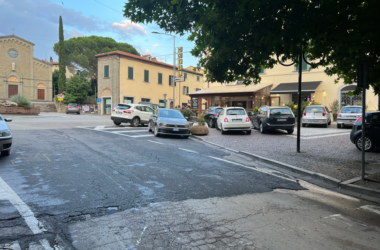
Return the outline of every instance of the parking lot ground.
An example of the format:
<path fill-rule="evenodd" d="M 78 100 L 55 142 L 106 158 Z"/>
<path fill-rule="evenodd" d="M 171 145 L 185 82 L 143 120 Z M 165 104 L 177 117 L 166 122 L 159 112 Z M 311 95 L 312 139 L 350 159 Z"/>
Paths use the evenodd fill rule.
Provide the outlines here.
<path fill-rule="evenodd" d="M 351 128 L 347 128 L 337 129 L 335 123 L 326 128 L 316 125 L 311 125 L 301 128 L 301 153 L 296 153 L 296 142 L 297 128 L 290 136 L 286 131 L 280 130 L 275 130 L 262 134 L 257 130 L 252 130 L 252 134 L 248 135 L 243 132 L 233 131 L 223 135 L 219 130 L 211 129 L 208 135 L 202 138 L 208 141 L 239 151 L 244 151 L 285 163 L 311 171 L 324 174 L 340 180 L 345 181 L 360 176 L 361 170 L 361 153 L 349 139 Z M 375 150 L 366 154 L 366 171 L 374 173 L 380 172 L 380 149 L 376 148 Z M 375 181 L 372 186 L 380 186 Z"/>

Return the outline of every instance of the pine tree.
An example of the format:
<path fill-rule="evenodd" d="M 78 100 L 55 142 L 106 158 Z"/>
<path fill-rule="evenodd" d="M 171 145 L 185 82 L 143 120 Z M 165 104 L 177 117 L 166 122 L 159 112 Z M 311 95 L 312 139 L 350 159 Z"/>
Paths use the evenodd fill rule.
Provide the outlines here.
<path fill-rule="evenodd" d="M 65 89 L 66 85 L 66 70 L 65 53 L 64 40 L 63 27 L 62 18 L 60 15 L 59 20 L 59 73 L 58 88 L 60 93 Z"/>

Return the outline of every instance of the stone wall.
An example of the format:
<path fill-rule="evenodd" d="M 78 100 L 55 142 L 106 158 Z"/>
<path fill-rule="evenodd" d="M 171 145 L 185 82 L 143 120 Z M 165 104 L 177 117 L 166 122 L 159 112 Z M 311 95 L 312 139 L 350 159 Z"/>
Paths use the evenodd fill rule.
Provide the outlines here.
<path fill-rule="evenodd" d="M 37 115 L 40 113 L 40 109 L 38 108 L 31 108 L 13 107 L 0 107 L 0 114 L 22 114 Z"/>

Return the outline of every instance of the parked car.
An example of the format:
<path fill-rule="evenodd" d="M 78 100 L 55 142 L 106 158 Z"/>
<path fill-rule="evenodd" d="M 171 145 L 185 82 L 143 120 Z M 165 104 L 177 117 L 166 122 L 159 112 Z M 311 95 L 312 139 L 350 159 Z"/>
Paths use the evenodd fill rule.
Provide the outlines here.
<path fill-rule="evenodd" d="M 0 147 L 1 155 L 6 156 L 8 156 L 10 153 L 12 142 L 12 136 L 11 131 L 6 122 L 11 122 L 12 120 L 12 118 L 3 118 L 0 114 Z"/>
<path fill-rule="evenodd" d="M 367 152 L 372 150 L 376 147 L 380 147 L 380 112 L 372 112 L 370 113 L 366 113 L 365 120 L 366 118 L 365 141 L 365 151 Z M 362 116 L 360 116 L 354 123 L 350 134 L 350 138 L 351 142 L 355 144 L 357 148 L 361 151 L 362 149 Z"/>
<path fill-rule="evenodd" d="M 331 111 L 329 111 L 327 107 L 322 105 L 310 105 L 305 108 L 301 122 L 303 127 L 304 127 L 308 124 L 318 124 L 323 125 L 327 128 L 331 123 Z"/>
<path fill-rule="evenodd" d="M 186 118 L 182 114 L 179 110 L 167 109 L 160 108 L 157 112 L 151 115 L 149 121 L 149 125 L 148 132 L 154 132 L 154 134 L 157 138 L 160 135 L 180 135 L 185 138 L 188 138 L 190 134 L 190 130 L 189 125 Z"/>
<path fill-rule="evenodd" d="M 112 110 L 111 117 L 115 125 L 121 125 L 121 123 L 130 123 L 132 127 L 136 127 L 140 125 L 148 124 L 149 122 L 150 117 L 155 111 L 150 107 L 145 105 L 135 104 L 119 104 L 117 107 Z"/>
<path fill-rule="evenodd" d="M 348 125 L 351 126 L 352 126 L 357 118 L 361 116 L 362 112 L 362 107 L 358 106 L 346 106 L 341 109 L 337 116 L 337 128 L 340 128 Z"/>
<path fill-rule="evenodd" d="M 249 118 L 244 108 L 238 107 L 225 107 L 227 108 L 223 108 L 218 117 L 217 120 L 216 128 L 221 131 L 222 134 L 224 134 L 228 131 L 246 131 L 247 134 L 251 134 L 251 123 Z"/>
<path fill-rule="evenodd" d="M 261 133 L 265 133 L 267 130 L 274 129 L 279 129 L 286 130 L 291 135 L 294 131 L 295 121 L 295 117 L 292 111 L 289 107 L 285 106 L 263 106 L 258 109 L 258 111 L 252 115 L 252 125 L 254 129 L 259 128 Z"/>
<path fill-rule="evenodd" d="M 159 109 L 159 105 L 155 103 L 149 102 L 139 102 L 139 104 L 145 105 L 150 107 L 154 110 L 158 110 Z"/>
<path fill-rule="evenodd" d="M 71 113 L 78 113 L 76 114 L 80 115 L 81 109 L 80 105 L 79 107 L 78 104 L 74 103 L 69 103 L 66 109 L 66 114 Z"/>
<path fill-rule="evenodd" d="M 205 115 L 204 117 L 205 121 L 208 125 L 210 128 L 214 128 L 217 120 L 217 116 L 219 115 L 222 110 L 222 108 L 220 107 L 211 107 L 205 111 Z"/>

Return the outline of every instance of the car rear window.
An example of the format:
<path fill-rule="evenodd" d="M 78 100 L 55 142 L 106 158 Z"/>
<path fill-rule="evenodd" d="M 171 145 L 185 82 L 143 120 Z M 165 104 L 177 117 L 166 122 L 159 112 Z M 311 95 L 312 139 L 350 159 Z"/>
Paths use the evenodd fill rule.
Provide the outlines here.
<path fill-rule="evenodd" d="M 181 112 L 177 110 L 170 110 L 166 109 L 164 110 L 159 110 L 159 117 L 171 118 L 184 119 L 185 119 Z"/>
<path fill-rule="evenodd" d="M 131 106 L 127 105 L 123 106 L 125 105 L 121 106 L 117 106 L 116 109 L 121 109 L 126 110 L 131 108 Z"/>
<path fill-rule="evenodd" d="M 227 111 L 227 115 L 246 115 L 245 110 L 243 109 L 228 109 Z"/>
<path fill-rule="evenodd" d="M 221 109 L 217 109 L 216 108 L 215 113 L 220 114 L 220 112 L 223 110 Z"/>
<path fill-rule="evenodd" d="M 342 113 L 362 113 L 362 108 L 356 107 L 346 107 L 348 108 L 343 108 L 341 112 Z"/>
<path fill-rule="evenodd" d="M 324 107 L 307 107 L 306 109 L 306 113 L 320 113 L 318 112 L 322 113 L 325 112 L 323 108 Z"/>
<path fill-rule="evenodd" d="M 287 108 L 273 108 L 275 109 L 270 109 L 270 114 L 275 115 L 291 114 L 292 114 L 291 110 Z"/>

